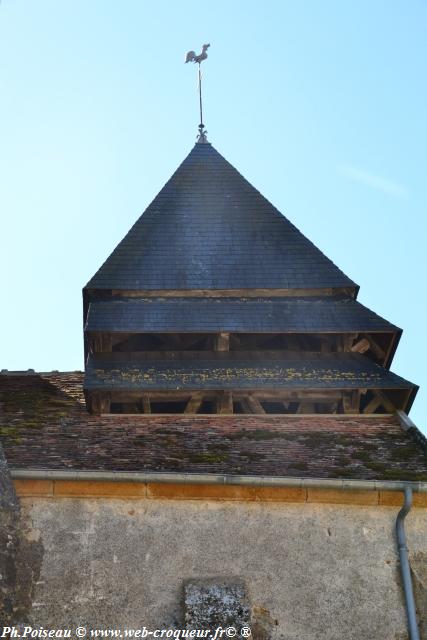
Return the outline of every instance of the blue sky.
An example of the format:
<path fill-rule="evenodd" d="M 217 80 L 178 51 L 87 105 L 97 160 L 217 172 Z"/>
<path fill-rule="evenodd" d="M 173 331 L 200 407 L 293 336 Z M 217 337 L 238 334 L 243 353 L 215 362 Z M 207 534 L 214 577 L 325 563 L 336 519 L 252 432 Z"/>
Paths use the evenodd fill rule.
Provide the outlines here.
<path fill-rule="evenodd" d="M 212 43 L 204 70 L 205 123 L 214 146 L 348 275 L 361 286 L 359 300 L 405 330 L 391 369 L 422 386 L 410 417 L 422 428 L 427 426 L 425 323 L 427 91 L 425 80 L 427 57 L 427 3 L 422 0 L 295 1 L 208 0 L 204 2 L 77 0 L 2 0 L 0 7 L 0 208 L 2 220 L 0 259 L 3 295 L 1 367 L 10 369 L 73 370 L 83 367 L 81 289 L 192 148 L 198 126 L 196 68 L 183 63 L 185 52 Z"/>

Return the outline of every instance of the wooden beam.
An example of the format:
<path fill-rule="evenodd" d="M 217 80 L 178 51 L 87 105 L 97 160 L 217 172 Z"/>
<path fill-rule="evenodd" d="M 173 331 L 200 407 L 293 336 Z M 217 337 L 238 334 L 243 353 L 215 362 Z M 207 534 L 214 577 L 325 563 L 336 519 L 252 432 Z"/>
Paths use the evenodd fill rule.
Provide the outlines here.
<path fill-rule="evenodd" d="M 311 402 L 307 402 L 305 401 L 300 403 L 297 412 L 300 414 L 312 414 L 316 413 L 316 408 L 315 403 Z"/>
<path fill-rule="evenodd" d="M 195 393 L 191 395 L 190 399 L 189 399 L 185 408 L 184 413 L 191 414 L 196 414 L 200 408 L 201 405 L 203 401 L 203 394 L 201 393 Z"/>
<path fill-rule="evenodd" d="M 103 332 L 99 332 L 97 333 L 93 333 L 90 338 L 90 345 L 92 353 L 108 352 L 112 352 L 112 334 Z"/>
<path fill-rule="evenodd" d="M 151 412 L 151 405 L 150 398 L 148 394 L 146 394 L 142 397 L 142 401 L 143 413 L 146 414 L 150 414 Z"/>
<path fill-rule="evenodd" d="M 368 404 L 364 409 L 364 413 L 371 413 L 381 406 L 389 413 L 393 413 L 396 411 L 396 407 L 392 401 L 385 395 L 385 393 L 379 390 L 373 391 L 374 397 Z"/>
<path fill-rule="evenodd" d="M 339 334 L 335 336 L 336 344 L 336 351 L 339 352 L 345 352 L 346 342 L 345 336 Z"/>
<path fill-rule="evenodd" d="M 112 297 L 144 297 L 142 298 L 171 297 L 184 298 L 187 297 L 218 298 L 229 297 L 233 298 L 240 297 L 247 298 L 270 297 L 304 297 L 308 296 L 321 297 L 325 296 L 330 297 L 338 296 L 354 297 L 355 293 L 355 287 L 339 287 L 335 288 L 293 289 L 280 288 L 274 289 L 207 289 L 173 290 L 169 289 L 161 290 L 120 290 L 112 289 L 111 292 Z M 93 290 L 86 290 L 89 300 Z"/>
<path fill-rule="evenodd" d="M 247 396 L 246 400 L 249 407 L 252 413 L 257 414 L 264 414 L 266 413 L 260 402 L 257 398 L 251 396 Z"/>
<path fill-rule="evenodd" d="M 345 334 L 344 339 L 345 344 L 344 351 L 348 352 L 351 351 L 352 346 L 358 336 L 358 333 L 354 333 Z"/>
<path fill-rule="evenodd" d="M 383 362 L 385 358 L 386 354 L 386 353 L 378 344 L 372 337 L 371 335 L 365 334 L 364 333 L 364 337 L 368 340 L 370 347 L 372 351 L 381 362 Z"/>
<path fill-rule="evenodd" d="M 386 411 L 390 413 L 394 413 L 396 411 L 396 407 L 392 401 L 385 395 L 385 393 L 379 390 L 377 390 L 373 392 L 379 400 L 380 400 L 382 405 Z"/>
<path fill-rule="evenodd" d="M 351 347 L 351 352 L 362 353 L 364 353 L 370 349 L 370 343 L 366 338 L 362 338 Z"/>
<path fill-rule="evenodd" d="M 90 395 L 90 408 L 92 413 L 99 415 L 101 414 L 110 413 L 111 403 L 111 398 L 109 392 L 92 392 Z"/>
<path fill-rule="evenodd" d="M 288 391 L 277 390 L 277 391 L 270 390 L 268 391 L 253 391 L 250 395 L 262 401 L 265 400 L 275 400 L 279 402 L 300 401 L 325 402 L 331 402 L 341 400 L 342 396 L 341 392 L 337 390 L 312 391 L 308 390 Z M 235 392 L 236 398 L 246 393 L 241 391 L 239 392 Z"/>
<path fill-rule="evenodd" d="M 251 414 L 252 412 L 251 406 L 249 405 L 248 400 L 248 396 L 242 397 L 239 396 L 238 400 L 240 403 L 244 413 L 247 414 Z"/>
<path fill-rule="evenodd" d="M 155 391 L 150 391 L 149 395 L 151 403 L 174 401 L 179 402 L 187 402 L 190 396 L 200 391 L 198 390 L 193 391 L 189 390 L 183 391 L 175 391 L 171 390 Z M 113 402 L 122 403 L 129 403 L 133 401 L 141 402 L 142 395 L 141 390 L 133 390 L 129 391 L 115 391 L 111 393 Z M 217 392 L 208 390 L 204 390 L 199 392 L 203 394 L 204 400 L 215 400 L 217 397 Z"/>
<path fill-rule="evenodd" d="M 383 364 L 383 366 L 389 366 L 391 361 L 391 354 L 393 350 L 398 339 L 398 335 L 397 333 L 393 333 L 391 339 L 389 340 L 389 344 L 386 353 Z"/>
<path fill-rule="evenodd" d="M 330 413 L 335 414 L 339 413 L 338 412 L 338 404 L 337 402 L 330 404 Z"/>
<path fill-rule="evenodd" d="M 381 400 L 376 396 L 374 396 L 371 400 L 366 406 L 363 411 L 364 414 L 374 413 L 376 410 L 381 404 Z"/>
<path fill-rule="evenodd" d="M 353 392 L 343 394 L 343 410 L 345 414 L 359 413 L 359 407 L 360 399 L 358 391 L 351 391 Z"/>
<path fill-rule="evenodd" d="M 230 335 L 229 333 L 224 332 L 217 334 L 215 341 L 215 351 L 229 351 Z"/>
<path fill-rule="evenodd" d="M 232 393 L 227 391 L 222 391 L 219 396 L 217 403 L 217 413 L 222 414 L 233 414 L 233 400 Z"/>

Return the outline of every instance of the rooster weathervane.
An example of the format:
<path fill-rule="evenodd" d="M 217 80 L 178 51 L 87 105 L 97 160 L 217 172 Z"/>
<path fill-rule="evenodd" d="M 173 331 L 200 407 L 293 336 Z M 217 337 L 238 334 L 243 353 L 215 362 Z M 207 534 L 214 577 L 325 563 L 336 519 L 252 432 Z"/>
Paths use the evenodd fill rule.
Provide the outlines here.
<path fill-rule="evenodd" d="M 210 44 L 204 44 L 202 48 L 202 52 L 198 55 L 193 51 L 189 51 L 186 55 L 185 63 L 193 62 L 198 64 L 198 76 L 199 98 L 200 118 L 198 142 L 207 142 L 206 132 L 203 122 L 202 97 L 201 82 L 202 78 L 201 73 L 201 63 L 208 58 L 207 50 L 210 46 Z"/>

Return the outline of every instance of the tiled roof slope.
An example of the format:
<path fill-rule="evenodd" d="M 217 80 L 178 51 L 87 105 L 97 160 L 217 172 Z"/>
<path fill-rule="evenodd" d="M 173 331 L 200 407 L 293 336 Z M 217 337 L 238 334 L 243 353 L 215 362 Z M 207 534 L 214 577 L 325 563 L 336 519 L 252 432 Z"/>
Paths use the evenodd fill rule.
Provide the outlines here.
<path fill-rule="evenodd" d="M 273 288 L 327 288 L 356 287 L 354 283 L 344 274 L 289 221 L 283 216 L 209 144 L 197 144 L 147 209 L 85 287 L 91 289 L 149 290 L 195 290 Z"/>
<path fill-rule="evenodd" d="M 402 332 L 398 328 L 382 318 L 355 300 L 348 299 L 306 297 L 302 298 L 118 298 L 107 301 L 95 301 L 90 303 L 85 327 L 86 331 L 133 332 L 219 332 L 223 331 L 236 332 L 319 332 Z"/>
<path fill-rule="evenodd" d="M 20 375 L 0 374 L 0 400 L 2 409 L 0 433 L 8 461 L 12 468 L 47 469 L 186 472 L 191 473 L 216 473 L 297 477 L 405 480 L 427 480 L 427 459 L 423 443 L 419 443 L 411 430 L 404 431 L 394 416 L 238 416 L 149 416 L 127 415 L 94 416 L 87 413 L 84 404 L 81 372 Z"/>
<path fill-rule="evenodd" d="M 114 390 L 136 389 L 140 390 L 217 389 L 376 389 L 412 389 L 415 396 L 418 387 L 373 362 L 361 354 L 343 353 L 279 352 L 268 351 L 264 361 L 260 361 L 258 352 L 206 352 L 181 352 L 172 357 L 153 352 L 142 355 L 116 352 L 92 355 L 88 359 L 84 384 L 85 389 Z"/>

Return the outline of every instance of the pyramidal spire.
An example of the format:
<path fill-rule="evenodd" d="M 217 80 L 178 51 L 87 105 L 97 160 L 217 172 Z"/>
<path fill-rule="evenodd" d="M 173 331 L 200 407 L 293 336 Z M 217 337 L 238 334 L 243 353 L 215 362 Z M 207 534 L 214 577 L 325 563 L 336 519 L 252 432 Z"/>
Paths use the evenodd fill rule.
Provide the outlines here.
<path fill-rule="evenodd" d="M 194 50 L 187 52 L 186 56 L 185 63 L 193 62 L 198 64 L 198 84 L 199 102 L 200 122 L 198 127 L 199 131 L 197 141 L 197 143 L 207 143 L 207 131 L 205 130 L 205 126 L 203 122 L 203 114 L 202 91 L 202 84 L 201 63 L 208 58 L 207 50 L 210 46 L 209 42 L 208 44 L 203 44 L 201 53 L 197 56 Z"/>
<path fill-rule="evenodd" d="M 285 217 L 265 198 L 210 144 L 197 143 L 159 193 L 87 285 L 90 289 L 155 290 L 251 290 L 349 288 L 355 293 L 358 286 L 346 276 Z"/>

